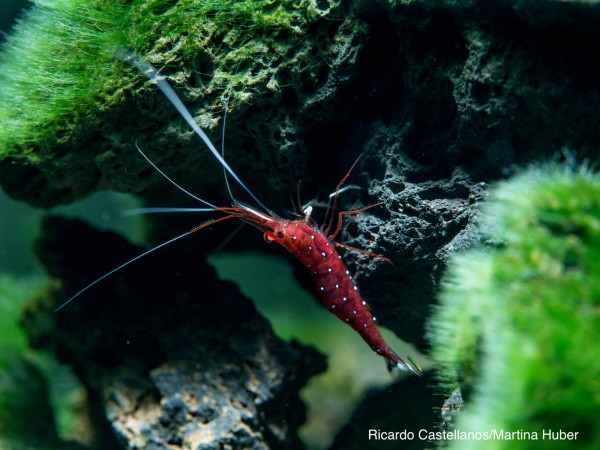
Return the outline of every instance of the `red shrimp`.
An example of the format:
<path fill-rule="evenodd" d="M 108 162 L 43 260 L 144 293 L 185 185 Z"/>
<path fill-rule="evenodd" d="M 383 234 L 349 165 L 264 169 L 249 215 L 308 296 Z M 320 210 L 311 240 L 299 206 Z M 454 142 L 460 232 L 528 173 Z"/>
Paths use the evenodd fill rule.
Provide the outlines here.
<path fill-rule="evenodd" d="M 389 259 L 373 253 L 358 249 L 333 241 L 340 231 L 343 215 L 354 215 L 382 203 L 378 203 L 356 210 L 338 212 L 337 217 L 337 224 L 334 231 L 330 234 L 336 209 L 339 190 L 358 161 L 357 159 L 341 182 L 337 185 L 332 208 L 325 215 L 330 217 L 329 225 L 319 227 L 308 212 L 303 220 L 290 220 L 263 213 L 238 202 L 232 207 L 217 209 L 226 213 L 226 216 L 210 221 L 191 231 L 198 231 L 216 223 L 232 218 L 236 218 L 254 226 L 264 232 L 264 240 L 268 243 L 276 243 L 284 247 L 300 261 L 309 271 L 315 283 L 319 299 L 326 308 L 340 319 L 349 324 L 375 352 L 386 359 L 390 370 L 410 371 L 417 375 L 421 375 L 420 367 L 410 361 L 404 361 L 389 347 L 376 325 L 376 320 L 366 302 L 361 296 L 358 289 L 335 247 L 339 247 L 358 252 L 382 259 L 393 265 Z"/>

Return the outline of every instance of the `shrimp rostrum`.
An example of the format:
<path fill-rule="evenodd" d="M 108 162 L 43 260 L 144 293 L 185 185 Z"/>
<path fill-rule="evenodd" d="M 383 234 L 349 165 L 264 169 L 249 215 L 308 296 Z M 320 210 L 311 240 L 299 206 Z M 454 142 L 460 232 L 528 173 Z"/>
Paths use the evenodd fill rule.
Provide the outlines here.
<path fill-rule="evenodd" d="M 390 260 L 382 256 L 348 246 L 334 241 L 341 229 L 343 215 L 354 215 L 379 204 L 371 205 L 357 210 L 337 212 L 338 197 L 341 186 L 345 183 L 358 160 L 356 160 L 346 175 L 338 184 L 331 203 L 325 215 L 325 224 L 319 226 L 310 214 L 310 206 L 304 213 L 303 217 L 292 220 L 279 217 L 263 205 L 246 186 L 229 166 L 197 123 L 170 86 L 154 67 L 136 55 L 126 51 L 120 58 L 131 64 L 147 75 L 167 97 L 194 131 L 198 134 L 224 169 L 251 197 L 260 206 L 261 210 L 251 207 L 232 198 L 233 205 L 229 207 L 218 207 L 186 191 L 155 166 L 150 159 L 140 152 L 157 171 L 177 188 L 204 204 L 207 208 L 195 208 L 194 211 L 214 211 L 225 215 L 208 222 L 151 249 L 119 266 L 101 277 L 74 295 L 58 309 L 60 309 L 97 283 L 125 266 L 154 251 L 177 240 L 215 224 L 231 219 L 237 219 L 253 226 L 261 231 L 266 242 L 279 244 L 286 249 L 302 264 L 308 269 L 316 287 L 316 291 L 321 303 L 331 312 L 358 332 L 371 349 L 386 360 L 389 369 L 421 374 L 420 368 L 409 360 L 405 361 L 391 349 L 376 326 L 376 321 L 367 304 L 362 298 L 356 285 L 336 249 L 340 247 L 381 259 L 393 265 Z M 181 209 L 173 208 L 157 208 L 155 212 L 165 212 Z"/>

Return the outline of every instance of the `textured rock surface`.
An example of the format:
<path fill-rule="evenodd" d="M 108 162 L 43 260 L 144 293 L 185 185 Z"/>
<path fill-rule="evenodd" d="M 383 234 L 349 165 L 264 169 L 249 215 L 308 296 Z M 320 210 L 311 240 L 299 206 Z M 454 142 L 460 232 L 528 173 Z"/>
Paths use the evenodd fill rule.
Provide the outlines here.
<path fill-rule="evenodd" d="M 233 284 L 216 280 L 214 270 L 185 249 L 170 248 L 157 258 L 148 258 L 143 267 L 125 269 L 109 283 L 101 284 L 83 298 L 53 316 L 51 312 L 64 297 L 84 284 L 117 257 L 125 258 L 140 252 L 140 248 L 129 245 L 115 235 L 97 232 L 79 222 L 52 218 L 45 221 L 44 236 L 38 243 L 38 253 L 51 274 L 61 279 L 63 284 L 51 291 L 25 313 L 24 320 L 34 346 L 51 347 L 64 361 L 72 364 L 123 444 L 129 449 L 168 448 L 196 449 L 231 448 L 296 448 L 300 446 L 295 433 L 297 428 L 304 420 L 304 408 L 297 393 L 312 375 L 325 369 L 324 359 L 316 351 L 293 344 L 286 344 L 274 335 L 268 323 L 240 293 Z"/>

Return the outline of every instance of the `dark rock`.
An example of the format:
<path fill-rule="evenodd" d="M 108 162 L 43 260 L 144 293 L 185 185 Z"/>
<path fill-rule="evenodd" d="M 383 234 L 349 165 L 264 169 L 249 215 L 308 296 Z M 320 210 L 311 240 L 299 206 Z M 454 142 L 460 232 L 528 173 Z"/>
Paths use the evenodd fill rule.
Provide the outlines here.
<path fill-rule="evenodd" d="M 372 180 L 370 191 L 374 197 L 385 203 L 381 211 L 363 215 L 346 225 L 347 243 L 358 248 L 365 249 L 386 255 L 394 262 L 396 268 L 368 257 L 348 253 L 346 258 L 355 272 L 364 297 L 369 301 L 381 324 L 393 330 L 404 339 L 426 349 L 423 324 L 433 300 L 436 287 L 448 255 L 477 243 L 480 237 L 471 225 L 475 217 L 478 202 L 485 198 L 484 184 L 473 182 L 463 170 L 457 169 L 450 179 L 435 180 L 412 183 L 405 177 L 394 175 L 403 169 L 393 166 L 392 160 L 383 158 L 376 161 L 385 166 L 386 180 Z"/>
<path fill-rule="evenodd" d="M 348 423 L 338 434 L 330 450 L 351 450 L 386 449 L 421 450 L 434 447 L 434 443 L 427 439 L 421 430 L 432 432 L 438 431 L 434 424 L 438 421 L 436 410 L 439 406 L 440 397 L 431 386 L 433 379 L 429 373 L 422 378 L 410 377 L 396 383 L 383 390 L 372 393 L 366 397 Z M 386 439 L 375 438 L 377 432 L 382 432 L 386 434 Z M 390 439 L 389 433 L 393 433 L 394 438 Z"/>
<path fill-rule="evenodd" d="M 325 369 L 324 360 L 315 350 L 283 342 L 274 335 L 268 323 L 240 293 L 233 284 L 217 280 L 213 269 L 183 246 L 174 246 L 146 257 L 142 268 L 131 265 L 98 284 L 52 316 L 51 310 L 118 260 L 123 261 L 143 251 L 111 233 L 96 231 L 80 222 L 48 217 L 44 225 L 44 234 L 38 241 L 38 254 L 52 275 L 61 279 L 63 284 L 26 311 L 23 319 L 33 345 L 53 348 L 63 361 L 71 363 L 89 390 L 99 397 L 99 402 L 118 437 L 127 449 L 166 448 L 167 444 L 196 449 L 208 444 L 248 449 L 301 447 L 295 432 L 304 419 L 304 407 L 297 392 L 312 375 Z"/>

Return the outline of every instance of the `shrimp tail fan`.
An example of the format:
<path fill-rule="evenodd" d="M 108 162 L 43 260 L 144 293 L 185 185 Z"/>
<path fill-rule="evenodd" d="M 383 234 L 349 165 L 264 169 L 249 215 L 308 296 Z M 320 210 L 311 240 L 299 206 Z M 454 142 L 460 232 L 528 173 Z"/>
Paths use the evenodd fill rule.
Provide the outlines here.
<path fill-rule="evenodd" d="M 394 378 L 399 376 L 407 372 L 410 372 L 418 376 L 422 376 L 422 370 L 417 363 L 413 361 L 410 357 L 407 357 L 407 360 L 404 360 L 397 355 L 393 352 L 392 352 L 394 359 L 386 359 L 386 366 L 389 372 Z"/>

